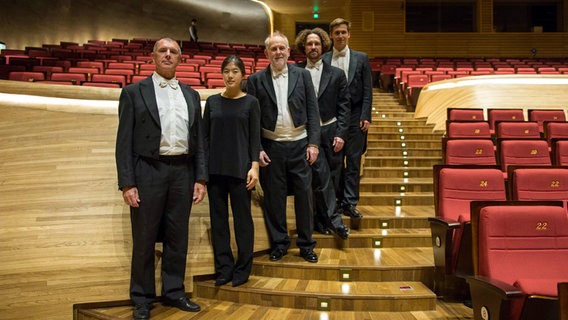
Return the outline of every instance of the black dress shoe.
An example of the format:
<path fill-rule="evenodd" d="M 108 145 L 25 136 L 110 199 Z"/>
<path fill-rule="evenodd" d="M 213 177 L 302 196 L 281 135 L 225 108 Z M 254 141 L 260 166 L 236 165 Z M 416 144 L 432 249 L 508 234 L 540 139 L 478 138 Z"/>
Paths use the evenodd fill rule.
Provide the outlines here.
<path fill-rule="evenodd" d="M 338 236 L 344 240 L 348 239 L 350 232 L 349 228 L 346 226 L 344 225 L 339 226 L 341 227 L 336 228 L 335 232 Z"/>
<path fill-rule="evenodd" d="M 229 277 L 220 276 L 222 277 L 218 277 L 215 282 L 215 286 L 221 286 L 228 283 L 233 279 Z"/>
<path fill-rule="evenodd" d="M 150 313 L 151 305 L 146 303 L 142 303 L 144 304 L 137 304 L 134 306 L 133 315 L 134 320 L 146 320 L 150 319 Z"/>
<path fill-rule="evenodd" d="M 180 298 L 173 300 L 167 298 L 163 298 L 162 303 L 165 306 L 169 306 L 177 308 L 184 311 L 193 312 L 197 312 L 201 310 L 200 306 L 193 302 L 188 299 L 188 298 L 184 296 Z"/>
<path fill-rule="evenodd" d="M 307 262 L 315 263 L 318 262 L 318 258 L 316 254 L 313 250 L 309 249 L 301 249 L 300 252 L 300 256 L 304 258 Z"/>
<path fill-rule="evenodd" d="M 272 261 L 276 261 L 281 260 L 284 255 L 286 255 L 287 251 L 283 249 L 279 248 L 275 248 L 270 254 L 269 259 Z"/>
<path fill-rule="evenodd" d="M 363 218 L 362 214 L 358 211 L 356 207 L 350 205 L 348 206 L 343 207 L 343 214 L 352 218 L 359 219 Z"/>
<path fill-rule="evenodd" d="M 315 223 L 314 227 L 314 231 L 318 232 L 318 233 L 326 235 L 330 235 L 331 233 L 328 228 L 326 228 L 323 224 L 318 222 L 319 223 Z"/>
<path fill-rule="evenodd" d="M 248 278 L 244 279 L 236 279 L 232 281 L 232 287 L 237 287 L 246 283 L 247 281 L 248 283 Z"/>

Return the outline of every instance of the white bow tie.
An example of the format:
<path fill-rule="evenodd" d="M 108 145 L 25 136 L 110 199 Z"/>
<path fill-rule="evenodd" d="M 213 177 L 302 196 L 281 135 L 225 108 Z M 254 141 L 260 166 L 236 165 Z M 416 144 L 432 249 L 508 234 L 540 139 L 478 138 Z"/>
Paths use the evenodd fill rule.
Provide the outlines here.
<path fill-rule="evenodd" d="M 333 58 L 335 59 L 339 57 L 345 57 L 346 55 L 346 50 L 344 51 L 334 51 L 333 54 Z"/>
<path fill-rule="evenodd" d="M 282 70 L 272 70 L 272 74 L 273 78 L 277 79 L 278 78 L 282 75 L 283 75 L 287 74 L 288 70 L 289 69 L 284 69 Z"/>
<path fill-rule="evenodd" d="M 318 71 L 320 68 L 322 63 L 320 59 L 318 62 L 314 63 L 312 63 L 312 62 L 308 60 L 307 63 L 306 67 L 310 69 L 313 68 L 317 69 Z"/>
<path fill-rule="evenodd" d="M 175 79 L 165 80 L 161 81 L 159 85 L 163 88 L 169 85 L 172 89 L 176 90 L 178 87 L 178 80 L 174 78 Z"/>

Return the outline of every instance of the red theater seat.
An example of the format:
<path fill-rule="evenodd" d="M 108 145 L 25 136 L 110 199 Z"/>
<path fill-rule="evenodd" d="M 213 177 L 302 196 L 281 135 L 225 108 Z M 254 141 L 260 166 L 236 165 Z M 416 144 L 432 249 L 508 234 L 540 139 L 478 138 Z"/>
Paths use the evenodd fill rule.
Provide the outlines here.
<path fill-rule="evenodd" d="M 566 122 L 566 116 L 564 110 L 560 109 L 555 110 L 533 109 L 528 109 L 528 115 L 529 121 L 536 121 L 539 125 L 540 132 L 544 132 L 544 121 L 549 121 Z"/>
<path fill-rule="evenodd" d="M 466 294 L 464 276 L 472 274 L 471 249 L 470 208 L 470 202 L 476 200 L 506 200 L 506 193 L 505 184 L 502 172 L 496 166 L 458 166 L 434 165 L 434 199 L 436 216 L 428 219 L 431 231 L 434 254 L 435 272 L 434 277 L 435 285 L 434 290 L 438 296 L 453 298 L 464 298 Z"/>
<path fill-rule="evenodd" d="M 494 133 L 495 127 L 496 121 L 524 121 L 524 114 L 522 109 L 494 109 L 492 108 L 487 110 L 488 119 L 492 133 Z"/>
<path fill-rule="evenodd" d="M 529 201 L 510 203 L 472 203 L 472 232 L 474 236 L 473 251 L 475 266 L 475 276 L 468 279 L 470 287 L 475 319 L 497 319 L 501 320 L 534 319 L 558 319 L 558 283 L 568 281 L 568 274 L 565 269 L 568 264 L 568 218 L 561 202 L 544 202 Z"/>
<path fill-rule="evenodd" d="M 544 137 L 548 140 L 550 145 L 551 139 L 568 139 L 568 122 L 545 121 L 543 124 L 544 132 Z"/>
<path fill-rule="evenodd" d="M 506 174 L 508 166 L 514 165 L 523 166 L 533 165 L 538 166 L 538 165 L 543 166 L 552 165 L 550 154 L 547 141 L 544 139 L 499 139 L 497 142 L 497 158 L 503 172 Z"/>
<path fill-rule="evenodd" d="M 465 109 L 459 108 L 447 108 L 447 120 L 454 121 L 484 121 L 484 113 L 483 109 L 479 108 L 470 108 L 472 109 L 464 108 Z"/>
<path fill-rule="evenodd" d="M 539 138 L 541 137 L 539 129 L 539 126 L 537 122 L 515 121 L 517 122 L 501 121 L 496 122 L 495 137 L 498 138 L 513 138 L 517 139 L 534 138 Z"/>
<path fill-rule="evenodd" d="M 540 200 L 556 200 L 563 201 L 565 206 L 568 199 L 568 167 L 553 166 L 537 167 L 509 167 L 508 180 L 509 185 L 510 199 L 515 200 L 531 201 Z"/>
<path fill-rule="evenodd" d="M 491 138 L 491 135 L 488 122 L 484 121 L 447 121 L 447 127 L 446 134 L 448 138 Z"/>
<path fill-rule="evenodd" d="M 443 146 L 444 164 L 451 165 L 497 165 L 495 154 L 495 150 L 493 142 L 491 139 L 443 139 Z"/>
<path fill-rule="evenodd" d="M 42 72 L 19 71 L 18 71 L 13 71 L 9 73 L 9 80 L 16 81 L 24 81 L 29 82 L 42 81 L 46 79 L 45 74 Z"/>
<path fill-rule="evenodd" d="M 551 157 L 554 164 L 554 165 L 567 166 L 568 166 L 568 139 L 552 139 L 551 142 L 552 155 Z"/>

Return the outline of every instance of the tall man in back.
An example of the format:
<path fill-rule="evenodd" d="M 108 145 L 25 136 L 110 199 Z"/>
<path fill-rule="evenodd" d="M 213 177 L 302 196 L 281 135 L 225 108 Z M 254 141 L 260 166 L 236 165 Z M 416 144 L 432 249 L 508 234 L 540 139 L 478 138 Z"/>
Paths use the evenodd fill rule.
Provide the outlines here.
<path fill-rule="evenodd" d="M 316 243 L 313 239 L 312 185 L 311 166 L 318 157 L 320 138 L 320 119 L 313 85 L 308 71 L 287 63 L 290 52 L 289 42 L 285 35 L 277 31 L 265 39 L 265 54 L 270 61 L 270 65 L 250 76 L 247 82 L 247 92 L 259 99 L 261 124 L 260 182 L 264 193 L 264 215 L 271 242 L 270 260 L 275 261 L 280 260 L 287 252 L 290 245 L 286 219 L 286 208 L 287 194 L 293 194 L 298 238 L 296 242 L 300 250 L 300 254 L 306 261 L 315 263 L 319 260 L 313 249 Z"/>
<path fill-rule="evenodd" d="M 343 239 L 347 239 L 349 235 L 349 230 L 342 221 L 341 216 L 336 209 L 336 190 L 338 190 L 343 164 L 343 149 L 348 127 L 350 112 L 350 101 L 346 78 L 344 72 L 340 69 L 322 61 L 322 54 L 330 49 L 331 41 L 326 32 L 320 28 L 301 30 L 296 39 L 296 48 L 307 56 L 307 61 L 298 64 L 299 67 L 305 68 L 310 72 L 318 101 L 318 105 L 321 121 L 321 133 L 320 154 L 312 167 L 312 175 L 315 203 L 315 230 L 323 234 L 329 234 L 328 228 L 332 230 Z"/>
<path fill-rule="evenodd" d="M 339 206 L 345 215 L 358 219 L 363 217 L 356 207 L 359 201 L 361 157 L 366 148 L 367 132 L 371 122 L 372 100 L 372 80 L 371 67 L 367 54 L 350 49 L 348 45 L 350 35 L 351 23 L 345 19 L 337 18 L 330 23 L 330 34 L 333 41 L 333 50 L 324 54 L 323 61 L 344 70 L 349 87 L 351 106 L 351 112 L 348 131 L 344 149 L 345 159 L 345 166 L 342 186 L 337 193 Z"/>

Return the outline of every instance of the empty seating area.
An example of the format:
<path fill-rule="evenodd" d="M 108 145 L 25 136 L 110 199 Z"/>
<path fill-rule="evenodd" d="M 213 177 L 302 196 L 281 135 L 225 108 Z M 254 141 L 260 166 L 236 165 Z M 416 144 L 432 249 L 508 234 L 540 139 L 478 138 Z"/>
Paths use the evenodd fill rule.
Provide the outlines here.
<path fill-rule="evenodd" d="M 520 260 L 512 264 L 495 263 L 490 269 L 481 269 L 482 257 L 478 248 L 483 240 L 476 225 L 479 212 L 473 213 L 478 203 L 494 201 L 505 207 L 494 210 L 500 212 L 508 212 L 510 216 L 504 239 L 514 230 L 521 229 L 517 243 L 515 238 L 497 241 L 498 236 L 494 235 L 487 241 L 506 247 L 485 255 L 510 254 L 514 255 L 524 250 L 533 250 L 531 241 L 540 242 L 539 233 L 529 229 L 528 220 L 535 229 L 535 221 L 545 222 L 568 218 L 568 126 L 564 109 L 537 110 L 482 108 L 475 109 L 447 108 L 446 133 L 442 141 L 442 164 L 433 167 L 434 183 L 435 217 L 429 218 L 435 262 L 435 291 L 440 296 L 452 299 L 472 300 L 476 319 L 486 312 L 493 314 L 495 319 L 556 319 L 558 307 L 558 283 L 568 281 L 568 273 L 538 271 L 529 277 L 527 269 L 516 275 L 513 266 L 521 266 Z M 568 251 L 565 247 L 568 240 L 566 228 L 561 231 L 554 229 L 553 233 L 561 232 L 561 239 L 557 241 L 563 247 L 542 249 L 550 252 L 551 256 L 558 255 L 565 259 Z M 530 211 L 534 218 L 517 218 L 514 214 Z M 543 211 L 561 213 L 561 218 L 540 215 Z M 509 243 L 520 244 L 525 247 L 509 251 Z M 492 228 L 498 223 L 489 218 L 488 227 Z M 538 314 L 538 310 L 552 310 L 550 314 Z M 552 240 L 555 235 L 550 235 L 550 243 L 557 240 Z M 500 282 L 507 285 L 494 285 Z"/>
<path fill-rule="evenodd" d="M 384 91 L 393 91 L 398 97 L 400 102 L 404 104 L 411 110 L 415 108 L 418 94 L 422 87 L 431 82 L 470 76 L 485 75 L 516 74 L 568 74 L 568 62 L 564 59 L 530 59 L 470 58 L 465 59 L 456 58 L 373 58 L 371 63 L 376 75 L 375 80 Z"/>
<path fill-rule="evenodd" d="M 24 50 L 3 50 L 0 55 L 0 79 L 20 81 L 37 82 L 71 85 L 78 85 L 121 88 L 130 83 L 139 81 L 153 73 L 154 69 L 150 56 L 154 43 L 156 39 L 138 39 L 114 39 L 110 41 L 91 40 L 84 44 L 69 42 L 62 42 L 58 44 L 46 44 L 41 47 L 28 47 Z M 266 67 L 268 61 L 264 55 L 264 47 L 256 45 L 201 43 L 191 43 L 182 41 L 182 62 L 178 68 L 177 79 L 198 89 L 224 87 L 221 71 L 221 63 L 226 56 L 236 54 L 240 56 L 245 64 L 247 75 Z"/>

